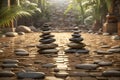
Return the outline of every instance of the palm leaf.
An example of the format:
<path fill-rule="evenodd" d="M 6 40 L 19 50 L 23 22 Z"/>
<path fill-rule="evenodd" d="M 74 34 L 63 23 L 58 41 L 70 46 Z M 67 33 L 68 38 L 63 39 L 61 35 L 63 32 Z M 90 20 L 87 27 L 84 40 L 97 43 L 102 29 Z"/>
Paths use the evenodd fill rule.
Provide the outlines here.
<path fill-rule="evenodd" d="M 25 11 L 19 6 L 11 6 L 13 7 L 8 8 L 10 7 L 4 7 L 0 12 L 2 12 L 0 15 L 0 19 L 1 17 L 0 21 L 0 25 L 5 26 L 5 25 L 9 26 L 11 21 L 12 20 L 18 18 L 16 17 L 27 16 L 31 16 L 31 14 L 30 13 Z"/>

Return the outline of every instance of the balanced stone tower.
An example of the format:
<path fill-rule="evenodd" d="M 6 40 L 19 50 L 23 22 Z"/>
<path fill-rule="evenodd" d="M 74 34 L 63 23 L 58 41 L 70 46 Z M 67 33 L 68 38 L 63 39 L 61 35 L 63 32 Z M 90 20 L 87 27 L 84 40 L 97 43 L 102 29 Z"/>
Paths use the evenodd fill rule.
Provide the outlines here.
<path fill-rule="evenodd" d="M 53 38 L 54 36 L 55 35 L 51 35 L 51 33 L 49 25 L 48 26 L 47 24 L 43 26 L 42 31 L 42 35 L 40 35 L 40 41 L 39 39 L 40 44 L 38 45 L 37 46 L 38 50 L 39 48 L 38 52 L 41 54 L 47 54 L 56 53 L 59 51 L 55 48 L 59 46 L 53 42 L 57 41 Z"/>
<path fill-rule="evenodd" d="M 87 50 L 83 47 L 87 46 L 83 43 L 82 44 L 83 39 L 80 34 L 81 31 L 77 28 L 79 27 L 75 27 L 74 32 L 72 35 L 72 38 L 69 39 L 69 41 L 72 41 L 66 45 L 70 48 L 64 51 L 67 53 L 89 53 L 89 50 Z"/>

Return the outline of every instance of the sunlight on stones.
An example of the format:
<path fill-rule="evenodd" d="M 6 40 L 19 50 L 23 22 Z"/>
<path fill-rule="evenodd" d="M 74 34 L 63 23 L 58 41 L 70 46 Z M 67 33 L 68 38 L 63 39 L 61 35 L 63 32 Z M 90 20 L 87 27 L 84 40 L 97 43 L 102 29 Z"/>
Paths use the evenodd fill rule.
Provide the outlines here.
<path fill-rule="evenodd" d="M 55 42 L 57 40 L 53 39 L 54 35 L 49 34 L 51 33 L 49 25 L 45 24 L 42 29 L 43 31 L 42 30 L 42 35 L 40 35 L 41 39 L 39 40 L 40 44 L 36 46 L 38 47 L 36 48 L 40 49 L 37 51 L 41 54 L 45 54 L 56 53 L 59 51 L 55 48 L 59 46 L 58 45 L 52 42 Z"/>

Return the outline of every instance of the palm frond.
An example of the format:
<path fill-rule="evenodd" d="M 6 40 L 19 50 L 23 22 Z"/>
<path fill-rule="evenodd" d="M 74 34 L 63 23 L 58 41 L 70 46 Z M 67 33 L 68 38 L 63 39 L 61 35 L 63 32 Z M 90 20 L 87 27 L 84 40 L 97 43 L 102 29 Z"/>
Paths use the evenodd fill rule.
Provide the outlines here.
<path fill-rule="evenodd" d="M 27 16 L 31 16 L 31 14 L 29 12 L 25 11 L 19 6 L 11 6 L 13 7 L 8 8 L 10 7 L 4 7 L 0 12 L 2 12 L 0 15 L 0 25 L 5 26 L 5 25 L 9 26 L 11 21 L 12 20 L 18 17 Z"/>

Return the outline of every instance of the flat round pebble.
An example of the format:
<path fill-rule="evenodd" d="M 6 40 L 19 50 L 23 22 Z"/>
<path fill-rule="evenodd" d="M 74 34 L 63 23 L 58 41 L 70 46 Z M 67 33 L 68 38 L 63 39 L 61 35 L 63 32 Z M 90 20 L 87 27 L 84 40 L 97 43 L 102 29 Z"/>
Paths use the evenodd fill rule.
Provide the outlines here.
<path fill-rule="evenodd" d="M 104 71 L 102 74 L 102 76 L 109 77 L 120 77 L 120 71 L 110 70 L 108 71 Z"/>
<path fill-rule="evenodd" d="M 114 45 L 116 46 L 112 46 L 111 49 L 113 49 L 120 48 L 120 45 Z"/>
<path fill-rule="evenodd" d="M 43 64 L 42 67 L 45 68 L 52 68 L 56 67 L 56 65 L 52 63 L 46 63 L 48 64 Z"/>
<path fill-rule="evenodd" d="M 108 45 L 103 45 L 99 47 L 103 48 L 110 48 L 110 46 Z"/>
<path fill-rule="evenodd" d="M 89 50 L 81 49 L 68 49 L 64 51 L 67 53 L 78 53 L 83 54 L 81 53 L 85 54 L 83 53 L 89 53 Z"/>
<path fill-rule="evenodd" d="M 99 62 L 98 65 L 103 66 L 111 66 L 112 64 L 112 62 L 107 62 L 101 61 L 103 62 Z"/>
<path fill-rule="evenodd" d="M 30 54 L 27 52 L 15 52 L 16 55 L 21 56 L 28 56 Z"/>
<path fill-rule="evenodd" d="M 11 64 L 15 64 L 19 63 L 19 61 L 14 59 L 4 59 L 2 62 L 5 64 L 9 64 L 7 63 Z"/>
<path fill-rule="evenodd" d="M 24 49 L 15 49 L 14 52 L 28 52 Z"/>
<path fill-rule="evenodd" d="M 81 69 L 90 70 L 94 70 L 99 66 L 96 64 L 79 64 L 75 65 L 76 70 L 77 69 Z"/>
<path fill-rule="evenodd" d="M 0 77 L 11 77 L 15 76 L 15 73 L 11 71 L 0 71 Z"/>
<path fill-rule="evenodd" d="M 54 77 L 62 78 L 66 78 L 69 74 L 66 72 L 61 72 L 53 74 L 56 76 Z"/>
<path fill-rule="evenodd" d="M 109 52 L 118 53 L 120 52 L 120 48 L 116 48 L 114 49 L 110 49 L 106 50 Z"/>
<path fill-rule="evenodd" d="M 94 52 L 97 52 L 95 53 L 102 54 L 112 54 L 112 52 L 102 50 L 98 50 Z"/>
<path fill-rule="evenodd" d="M 59 51 L 56 49 L 48 49 L 40 51 L 40 53 L 44 54 L 57 53 Z"/>
<path fill-rule="evenodd" d="M 38 48 L 43 49 L 52 49 L 57 47 L 59 45 L 52 43 L 48 44 L 43 44 L 37 45 Z"/>
<path fill-rule="evenodd" d="M 17 78 L 20 79 L 30 78 L 35 79 L 44 79 L 46 75 L 44 74 L 46 73 L 40 72 L 18 72 L 17 74 Z"/>
<path fill-rule="evenodd" d="M 18 68 L 19 67 L 18 64 L 12 64 L 14 63 L 10 64 L 2 64 L 1 66 L 4 68 Z"/>

